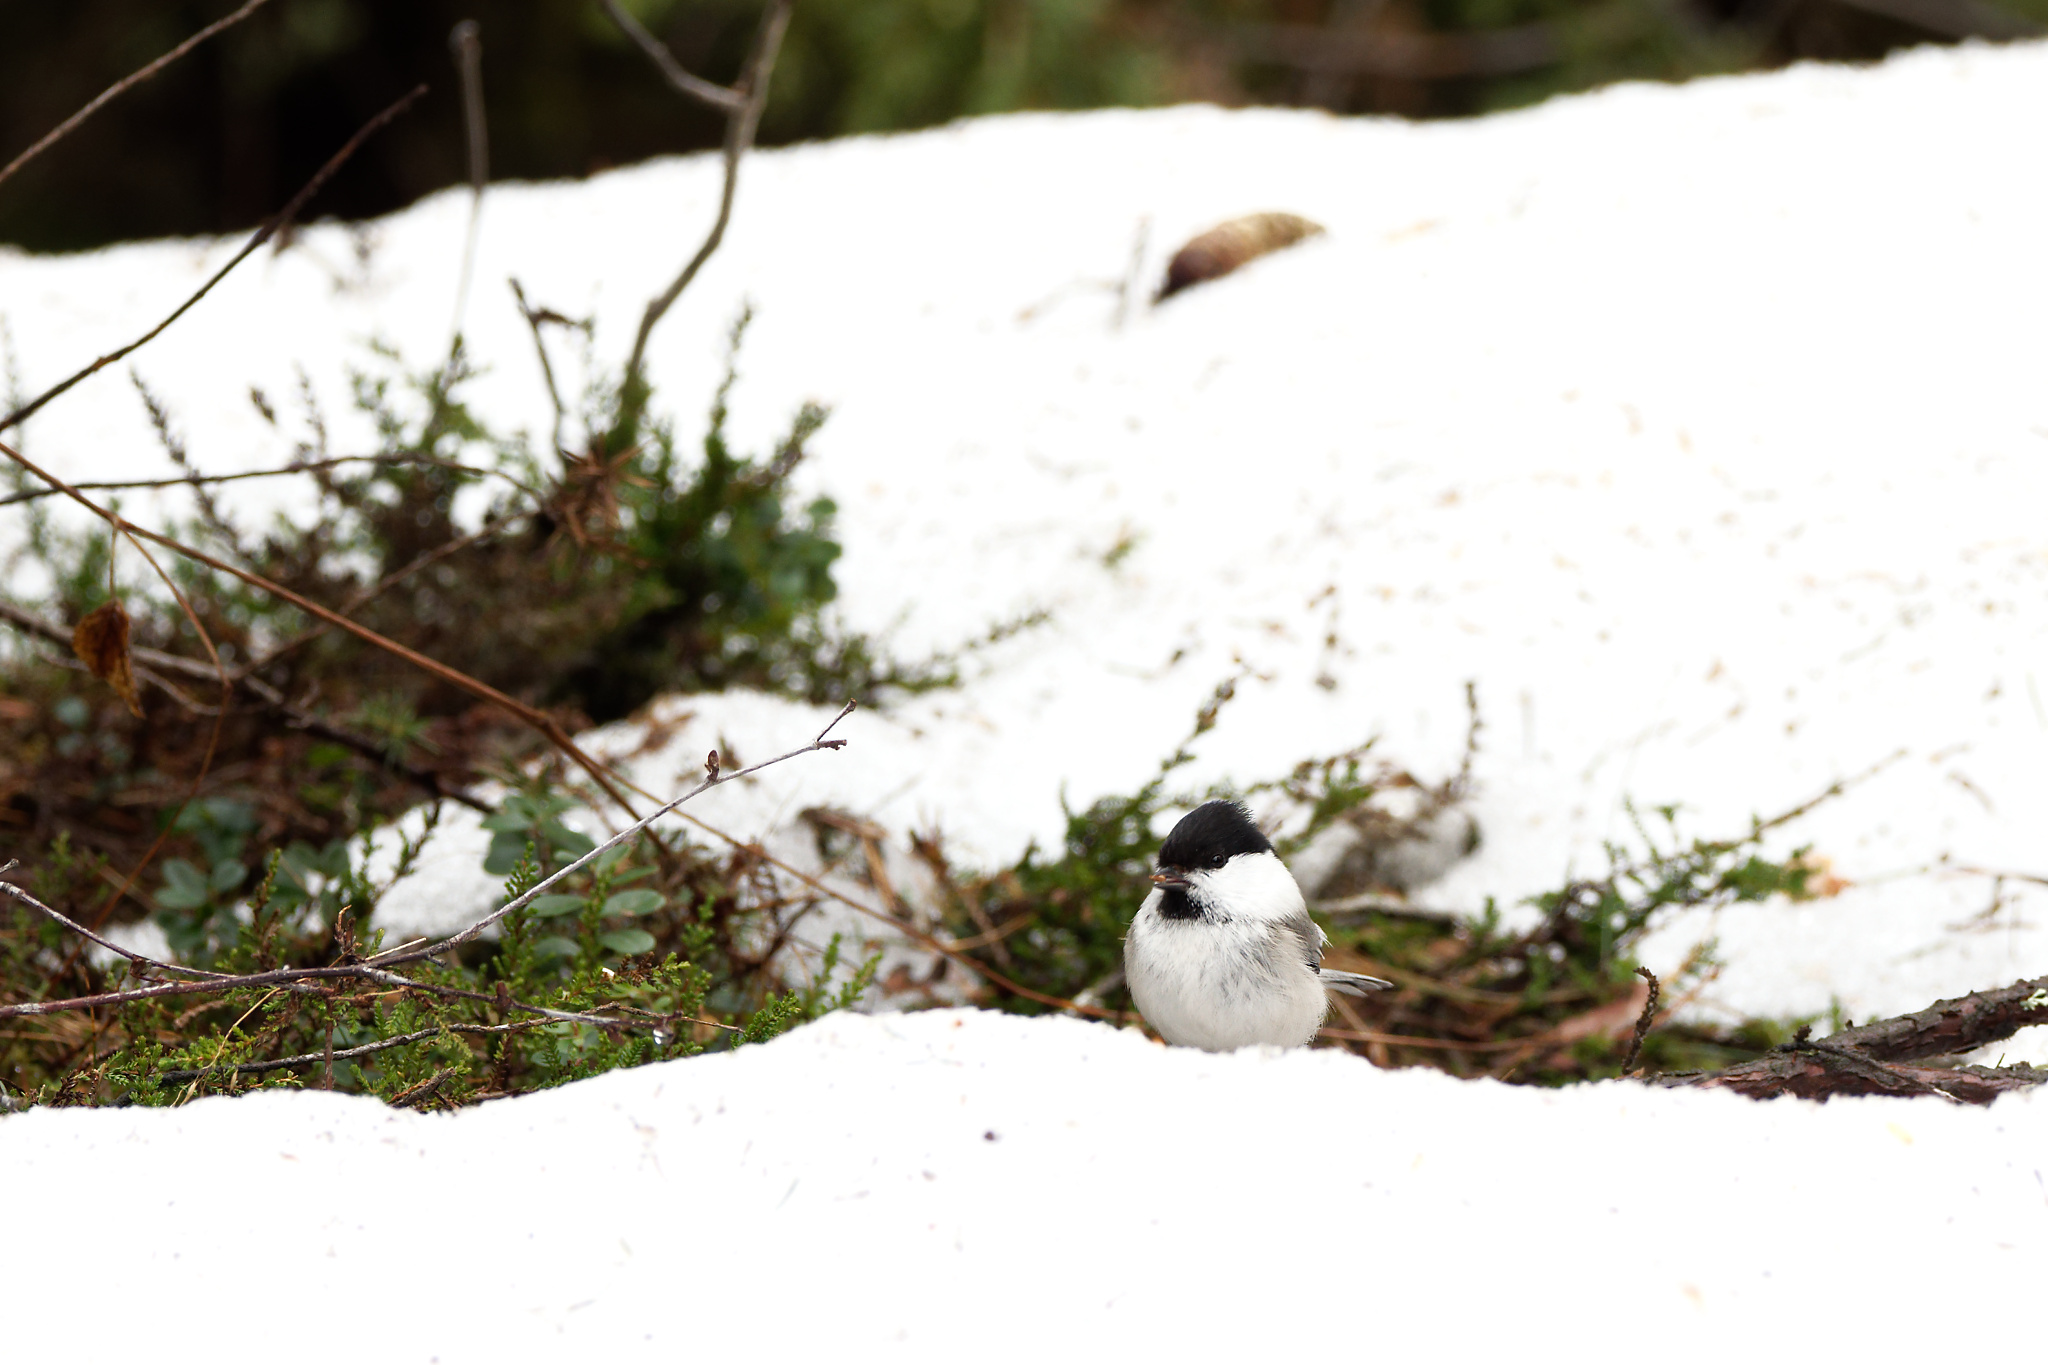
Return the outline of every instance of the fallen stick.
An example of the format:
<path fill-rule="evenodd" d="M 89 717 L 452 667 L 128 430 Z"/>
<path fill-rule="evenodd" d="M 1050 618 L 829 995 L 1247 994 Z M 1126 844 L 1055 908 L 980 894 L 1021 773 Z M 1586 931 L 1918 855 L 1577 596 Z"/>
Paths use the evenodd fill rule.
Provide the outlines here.
<path fill-rule="evenodd" d="M 2048 1022 L 2048 975 L 1936 1003 L 1920 1011 L 1845 1029 L 1825 1039 L 1813 1041 L 1807 1030 L 1767 1055 L 1717 1071 L 1669 1073 L 1645 1078 L 1648 1083 L 1665 1087 L 1726 1088 L 1757 1099 L 1788 1095 L 1821 1100 L 1844 1095 L 1935 1094 L 1960 1103 L 1988 1104 L 1999 1095 L 2048 1083 L 2048 1070 L 2025 1065 L 2006 1067 L 1909 1065 L 1918 1060 L 1948 1057 L 2009 1038 L 2023 1028 Z"/>

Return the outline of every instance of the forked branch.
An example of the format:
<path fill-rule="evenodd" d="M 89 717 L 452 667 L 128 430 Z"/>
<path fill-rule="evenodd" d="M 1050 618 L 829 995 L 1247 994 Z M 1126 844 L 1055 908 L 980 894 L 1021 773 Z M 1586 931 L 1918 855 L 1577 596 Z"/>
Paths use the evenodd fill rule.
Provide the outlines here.
<path fill-rule="evenodd" d="M 770 78 L 789 22 L 793 0 L 769 0 L 748 58 L 734 87 L 718 86 L 687 73 L 664 45 L 622 9 L 616 0 L 600 0 L 610 17 L 635 41 L 681 94 L 726 114 L 726 132 L 723 145 L 724 179 L 717 216 L 705 239 L 671 284 L 647 304 L 625 371 L 624 426 L 629 428 L 637 421 L 639 404 L 644 401 L 645 352 L 652 332 L 722 242 L 734 203 L 740 162 L 752 146 L 769 90 Z"/>

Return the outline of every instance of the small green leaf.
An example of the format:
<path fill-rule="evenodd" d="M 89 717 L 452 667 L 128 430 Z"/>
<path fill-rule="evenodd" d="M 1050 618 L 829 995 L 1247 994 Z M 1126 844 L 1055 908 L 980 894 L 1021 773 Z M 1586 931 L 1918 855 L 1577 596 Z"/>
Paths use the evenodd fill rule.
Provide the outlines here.
<path fill-rule="evenodd" d="M 541 832 L 557 852 L 571 858 L 580 857 L 592 851 L 596 846 L 595 840 L 568 827 L 557 820 L 550 819 L 541 824 Z"/>
<path fill-rule="evenodd" d="M 230 859 L 216 864 L 212 869 L 209 881 L 211 890 L 216 893 L 228 893 L 240 886 L 247 876 L 247 867 L 239 861 Z"/>
<path fill-rule="evenodd" d="M 575 957 L 580 949 L 574 940 L 558 936 L 549 936 L 537 940 L 533 945 L 534 955 L 538 958 L 561 957 Z"/>
<path fill-rule="evenodd" d="M 528 905 L 529 912 L 536 918 L 550 918 L 575 913 L 585 904 L 586 897 L 573 895 L 551 894 L 537 897 Z"/>
<path fill-rule="evenodd" d="M 600 942 L 606 947 L 623 956 L 632 956 L 650 951 L 655 945 L 656 940 L 648 932 L 638 929 L 624 929 L 606 933 L 600 936 Z"/>
<path fill-rule="evenodd" d="M 484 871 L 493 876 L 504 876 L 510 873 L 521 857 L 530 841 L 523 833 L 516 831 L 499 831 L 494 837 L 484 863 Z"/>
<path fill-rule="evenodd" d="M 620 892 L 609 897 L 604 906 L 604 913 L 607 917 L 618 916 L 636 917 L 654 912 L 662 906 L 665 898 L 657 891 L 643 889 Z"/>
<path fill-rule="evenodd" d="M 166 861 L 163 867 L 165 883 L 157 894 L 158 903 L 165 908 L 175 910 L 191 910 L 206 904 L 211 898 L 211 890 L 206 878 L 187 860 L 174 858 Z"/>

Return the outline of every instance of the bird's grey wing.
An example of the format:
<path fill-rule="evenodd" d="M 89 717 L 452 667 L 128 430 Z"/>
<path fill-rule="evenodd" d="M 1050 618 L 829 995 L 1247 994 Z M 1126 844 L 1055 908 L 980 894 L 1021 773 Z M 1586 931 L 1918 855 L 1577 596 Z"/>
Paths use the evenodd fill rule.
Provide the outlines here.
<path fill-rule="evenodd" d="M 1301 960 L 1312 970 L 1319 970 L 1326 937 L 1304 908 L 1278 922 L 1283 950 L 1298 946 Z"/>
<path fill-rule="evenodd" d="M 1322 967 L 1321 963 L 1326 937 L 1304 908 L 1297 914 L 1281 921 L 1282 932 L 1292 936 L 1300 945 L 1306 965 L 1320 977 L 1322 986 L 1348 994 L 1362 996 L 1376 990 L 1395 988 L 1392 983 L 1379 978 Z"/>

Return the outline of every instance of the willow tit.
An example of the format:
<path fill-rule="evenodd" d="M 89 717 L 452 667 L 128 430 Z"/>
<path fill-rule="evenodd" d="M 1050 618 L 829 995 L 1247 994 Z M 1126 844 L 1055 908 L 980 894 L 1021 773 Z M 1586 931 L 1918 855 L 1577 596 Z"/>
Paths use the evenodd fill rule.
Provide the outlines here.
<path fill-rule="evenodd" d="M 1327 989 L 1359 995 L 1393 985 L 1377 978 L 1321 968 L 1326 936 L 1309 915 L 1299 886 L 1243 807 L 1221 800 L 1204 803 L 1179 821 L 1159 851 L 1153 890 L 1142 904 L 1124 941 L 1126 979 L 1134 1001 L 1146 1021 L 1170 1043 L 1220 1052 L 1254 1044 L 1300 1047 L 1312 1041 L 1328 1010 Z"/>

